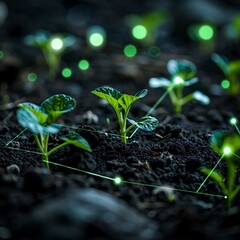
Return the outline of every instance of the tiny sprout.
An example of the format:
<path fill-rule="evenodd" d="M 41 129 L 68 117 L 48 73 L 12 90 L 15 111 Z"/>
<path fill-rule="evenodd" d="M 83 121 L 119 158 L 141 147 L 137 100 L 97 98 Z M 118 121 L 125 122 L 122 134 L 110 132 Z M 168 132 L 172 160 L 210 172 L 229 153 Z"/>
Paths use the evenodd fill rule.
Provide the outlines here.
<path fill-rule="evenodd" d="M 58 137 L 64 142 L 50 150 L 48 149 L 49 135 L 55 134 L 59 132 L 62 126 L 56 123 L 55 123 L 58 118 L 65 113 L 72 111 L 76 105 L 76 101 L 72 97 L 62 94 L 57 94 L 47 99 L 39 106 L 29 102 L 22 103 L 18 105 L 17 118 L 20 125 L 28 130 L 33 133 L 35 141 L 40 151 L 41 156 L 44 163 L 47 168 L 49 168 L 49 162 L 48 160 L 50 155 L 59 149 L 69 144 L 75 145 L 75 146 L 87 151 L 91 153 L 91 149 L 88 143 L 82 136 L 75 132 L 71 132 L 66 135 Z"/>
<path fill-rule="evenodd" d="M 75 43 L 75 39 L 73 36 L 61 34 L 50 34 L 49 32 L 45 31 L 39 31 L 35 33 L 36 34 L 26 36 L 24 40 L 25 43 L 30 46 L 37 48 L 39 48 L 42 52 L 49 69 L 49 76 L 52 80 L 53 79 L 55 78 L 59 67 L 62 55 L 66 49 L 67 48 L 71 46 Z"/>
<path fill-rule="evenodd" d="M 107 101 L 107 103 L 111 105 L 115 111 L 118 121 L 120 130 L 121 140 L 124 143 L 128 142 L 127 141 L 127 133 L 135 127 L 139 128 L 142 130 L 147 131 L 151 131 L 155 129 L 158 125 L 158 121 L 156 118 L 149 116 L 145 116 L 141 118 L 137 121 L 130 119 L 128 117 L 129 112 L 134 102 L 135 102 L 146 96 L 146 95 L 148 91 L 144 89 L 133 95 L 124 94 L 117 90 L 113 88 L 109 87 L 100 87 L 92 91 L 93 94 Z M 128 128 L 127 126 L 127 121 L 131 124 Z"/>
<path fill-rule="evenodd" d="M 222 71 L 224 74 L 227 80 L 223 80 L 221 85 L 227 92 L 229 96 L 236 97 L 240 92 L 240 60 L 234 60 L 232 61 L 225 57 L 225 56 L 214 53 L 212 56 L 212 59 Z"/>
<path fill-rule="evenodd" d="M 199 80 L 195 77 L 197 69 L 195 65 L 191 62 L 182 58 L 181 60 L 172 60 L 168 61 L 167 66 L 168 71 L 171 76 L 170 80 L 162 77 L 158 78 L 155 77 L 150 79 L 149 82 L 150 87 L 155 88 L 165 87 L 169 92 L 169 96 L 172 104 L 174 108 L 174 113 L 180 113 L 182 110 L 182 106 L 191 101 L 196 100 L 205 105 L 207 105 L 210 103 L 210 99 L 205 95 L 199 91 L 195 91 L 187 96 L 183 96 L 183 92 L 184 88 L 194 84 Z"/>
<path fill-rule="evenodd" d="M 214 180 L 220 187 L 227 201 L 227 206 L 229 210 L 231 209 L 233 200 L 240 191 L 240 185 L 237 180 L 238 168 L 240 165 L 240 136 L 236 134 L 234 134 L 223 132 L 215 132 L 211 139 L 211 146 L 213 150 L 217 153 L 222 155 L 226 160 L 227 168 L 227 176 L 225 177 L 220 173 L 214 170 L 205 167 L 201 168 L 201 172 Z"/>

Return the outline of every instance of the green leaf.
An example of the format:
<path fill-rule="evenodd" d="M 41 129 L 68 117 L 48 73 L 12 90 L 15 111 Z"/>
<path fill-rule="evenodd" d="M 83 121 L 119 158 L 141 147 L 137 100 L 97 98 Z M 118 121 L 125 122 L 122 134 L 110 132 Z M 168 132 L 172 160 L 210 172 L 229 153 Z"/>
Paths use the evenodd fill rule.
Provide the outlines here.
<path fill-rule="evenodd" d="M 177 60 L 169 60 L 167 64 L 167 68 L 170 74 L 175 77 L 177 76 L 182 78 L 184 80 L 188 80 L 194 77 L 196 74 L 197 69 L 195 65 L 190 61 L 184 59 L 181 59 Z"/>
<path fill-rule="evenodd" d="M 41 107 L 39 107 L 39 106 L 29 102 L 25 102 L 27 103 L 22 103 L 18 104 L 18 107 L 29 110 L 31 112 L 35 115 L 41 124 L 44 124 L 46 121 L 48 116 L 47 115 L 47 114 L 42 111 Z"/>
<path fill-rule="evenodd" d="M 140 91 L 133 96 L 134 95 L 123 94 L 118 100 L 118 102 L 125 111 L 128 111 L 133 103 L 142 98 L 145 97 L 148 91 L 147 89 L 144 89 Z"/>
<path fill-rule="evenodd" d="M 119 106 L 118 105 L 118 100 L 123 94 L 119 91 L 113 88 L 109 87 L 100 87 L 90 92 L 97 96 L 105 100 L 116 110 L 117 110 Z"/>
<path fill-rule="evenodd" d="M 61 127 L 59 125 L 55 124 L 53 124 L 45 126 L 41 124 L 39 120 L 34 113 L 27 109 L 22 108 L 17 111 L 17 117 L 19 124 L 23 127 L 27 129 L 34 134 L 54 134 L 59 132 Z"/>
<path fill-rule="evenodd" d="M 223 178 L 222 174 L 218 173 L 219 172 L 213 171 L 212 173 L 210 172 L 213 170 L 205 167 L 202 167 L 200 170 L 201 172 L 207 176 L 210 174 L 211 173 L 210 177 L 209 175 L 209 177 L 217 183 L 221 188 L 224 194 L 227 194 L 227 190 L 226 186 L 224 182 L 224 176 Z"/>
<path fill-rule="evenodd" d="M 213 54 L 212 55 L 212 59 L 224 73 L 225 75 L 229 75 L 230 73 L 229 64 L 229 60 L 225 57 L 221 55 L 215 53 Z"/>
<path fill-rule="evenodd" d="M 62 140 L 77 147 L 87 151 L 90 152 L 91 152 L 91 148 L 86 139 L 84 138 L 79 134 L 75 132 L 70 132 L 69 134 L 62 136 L 58 137 Z"/>
<path fill-rule="evenodd" d="M 203 93 L 199 91 L 196 91 L 192 93 L 193 99 L 194 99 L 200 102 L 205 105 L 207 105 L 211 102 L 210 101 L 209 97 L 204 94 Z"/>
<path fill-rule="evenodd" d="M 48 114 L 47 124 L 51 124 L 52 123 L 62 115 L 67 112 L 71 111 L 75 108 L 76 104 L 76 102 L 72 97 L 62 94 L 56 94 L 58 95 L 53 95 L 53 96 L 45 100 L 41 105 L 41 109 Z"/>
<path fill-rule="evenodd" d="M 137 122 L 131 119 L 128 119 L 128 121 L 132 124 L 136 126 L 142 130 L 147 131 L 152 131 L 157 127 L 159 123 L 157 119 L 153 117 L 149 116 L 144 116 L 146 117 L 143 117 L 139 120 Z"/>
<path fill-rule="evenodd" d="M 149 81 L 149 86 L 152 88 L 169 87 L 172 84 L 170 80 L 166 78 L 161 77 L 159 78 L 154 78 L 156 77 L 152 78 Z"/>

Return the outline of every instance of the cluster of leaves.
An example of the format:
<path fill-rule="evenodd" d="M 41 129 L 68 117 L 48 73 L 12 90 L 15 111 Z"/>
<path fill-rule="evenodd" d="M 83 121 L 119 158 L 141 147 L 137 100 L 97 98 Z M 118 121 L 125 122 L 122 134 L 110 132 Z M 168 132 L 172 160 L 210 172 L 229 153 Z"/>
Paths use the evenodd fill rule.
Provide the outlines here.
<path fill-rule="evenodd" d="M 177 60 L 169 60 L 167 64 L 167 69 L 171 77 L 169 79 L 162 77 L 156 78 L 156 77 L 149 79 L 149 86 L 152 88 L 158 88 L 165 87 L 169 92 L 169 96 L 172 104 L 174 108 L 174 113 L 181 113 L 183 105 L 193 100 L 196 100 L 206 105 L 209 104 L 210 100 L 208 97 L 199 91 L 194 91 L 194 92 L 183 97 L 183 92 L 184 88 L 192 85 L 199 81 L 196 75 L 197 70 L 195 65 L 191 62 L 187 60 L 183 59 Z"/>
<path fill-rule="evenodd" d="M 212 59 L 218 66 L 220 68 L 224 74 L 227 81 L 228 79 L 229 83 L 229 87 L 227 89 L 228 94 L 233 97 L 237 96 L 240 92 L 240 60 L 235 60 L 231 61 L 227 58 L 225 56 L 214 53 L 212 56 Z"/>
<path fill-rule="evenodd" d="M 146 96 L 147 92 L 148 92 L 146 88 L 133 95 L 124 94 L 119 91 L 115 89 L 110 87 L 104 86 L 105 87 L 100 87 L 91 92 L 102 99 L 106 100 L 113 108 L 115 111 L 119 125 L 120 130 L 121 140 L 124 143 L 128 142 L 127 141 L 127 133 L 135 127 L 145 131 L 151 131 L 155 129 L 158 125 L 158 121 L 156 118 L 149 116 L 145 116 L 141 118 L 137 121 L 130 119 L 128 117 L 129 112 L 133 104 L 134 103 L 140 99 Z M 128 128 L 127 126 L 127 121 L 131 124 Z"/>
<path fill-rule="evenodd" d="M 49 69 L 49 75 L 50 79 L 54 79 L 57 73 L 60 63 L 62 56 L 62 55 L 66 49 L 67 48 L 71 46 L 75 43 L 75 39 L 73 36 L 60 34 L 50 34 L 49 32 L 45 31 L 37 31 L 35 34 L 29 35 L 25 37 L 24 41 L 26 45 L 40 49 L 42 52 Z M 59 44 L 57 47 L 54 47 L 54 39 L 56 42 L 56 38 Z"/>
<path fill-rule="evenodd" d="M 35 104 L 28 102 L 22 103 L 18 105 L 17 118 L 20 125 L 30 131 L 34 136 L 37 145 L 40 151 L 43 160 L 46 167 L 49 168 L 48 160 L 50 155 L 59 149 L 69 144 L 72 144 L 84 150 L 91 152 L 91 149 L 88 143 L 82 136 L 75 132 L 71 132 L 66 135 L 58 137 L 64 142 L 50 150 L 48 149 L 49 135 L 58 133 L 61 129 L 61 125 L 55 123 L 57 119 L 65 113 L 73 110 L 76 105 L 76 101 L 72 97 L 62 94 L 57 94 L 47 99 L 39 106 Z"/>
<path fill-rule="evenodd" d="M 227 165 L 227 177 L 224 176 L 220 173 L 211 169 L 205 167 L 201 168 L 201 172 L 207 175 L 215 181 L 220 187 L 224 195 L 227 196 L 227 203 L 228 209 L 231 209 L 233 200 L 240 191 L 240 184 L 237 178 L 237 172 L 240 165 L 240 135 L 224 132 L 217 132 L 212 135 L 211 141 L 211 146 L 214 151 L 219 154 L 223 156 L 226 161 Z M 226 149 L 229 151 L 226 153 Z"/>

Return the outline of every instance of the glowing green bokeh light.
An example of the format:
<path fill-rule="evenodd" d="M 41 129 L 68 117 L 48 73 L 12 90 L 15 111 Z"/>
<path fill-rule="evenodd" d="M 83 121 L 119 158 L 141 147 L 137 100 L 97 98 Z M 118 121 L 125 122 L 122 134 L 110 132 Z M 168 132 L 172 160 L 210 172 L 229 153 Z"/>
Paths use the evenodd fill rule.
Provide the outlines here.
<path fill-rule="evenodd" d="M 104 37 L 99 33 L 94 33 L 89 37 L 89 41 L 92 46 L 97 47 L 98 47 L 102 45 L 104 41 Z"/>
<path fill-rule="evenodd" d="M 181 77 L 177 76 L 173 79 L 174 84 L 179 85 L 184 83 L 184 81 Z"/>
<path fill-rule="evenodd" d="M 221 87 L 224 89 L 228 89 L 230 87 L 230 83 L 228 79 L 227 81 L 226 79 L 221 82 Z"/>
<path fill-rule="evenodd" d="M 89 69 L 89 65 L 90 66 L 88 61 L 84 59 L 83 59 L 79 61 L 78 66 L 80 70 L 85 71 Z"/>
<path fill-rule="evenodd" d="M 37 75 L 34 73 L 29 73 L 27 76 L 27 80 L 30 82 L 35 82 L 37 79 Z"/>
<path fill-rule="evenodd" d="M 204 25 L 200 26 L 200 27 L 198 31 L 198 34 L 201 39 L 206 41 L 212 39 L 214 35 L 214 31 L 212 27 L 209 25 Z"/>
<path fill-rule="evenodd" d="M 122 178 L 118 176 L 116 177 L 115 177 L 113 181 L 114 181 L 114 184 L 119 185 L 123 184 L 122 183 Z"/>
<path fill-rule="evenodd" d="M 135 56 L 137 54 L 137 50 L 135 46 L 130 44 L 130 45 L 125 46 L 124 51 L 124 55 L 130 58 Z"/>
<path fill-rule="evenodd" d="M 72 72 L 70 68 L 64 68 L 62 71 L 62 76 L 65 78 L 70 78 L 72 74 Z"/>
<path fill-rule="evenodd" d="M 230 119 L 230 124 L 234 125 L 237 124 L 237 118 L 233 117 Z"/>
<path fill-rule="evenodd" d="M 50 45 L 53 50 L 58 51 L 62 49 L 64 45 L 63 40 L 60 38 L 54 38 L 50 41 Z"/>
<path fill-rule="evenodd" d="M 232 152 L 230 147 L 226 146 L 227 147 L 224 147 L 223 151 L 224 155 L 228 155 Z"/>
<path fill-rule="evenodd" d="M 134 38 L 139 39 L 144 39 L 147 35 L 147 31 L 146 27 L 145 27 L 142 25 L 136 25 L 132 30 L 132 34 Z"/>

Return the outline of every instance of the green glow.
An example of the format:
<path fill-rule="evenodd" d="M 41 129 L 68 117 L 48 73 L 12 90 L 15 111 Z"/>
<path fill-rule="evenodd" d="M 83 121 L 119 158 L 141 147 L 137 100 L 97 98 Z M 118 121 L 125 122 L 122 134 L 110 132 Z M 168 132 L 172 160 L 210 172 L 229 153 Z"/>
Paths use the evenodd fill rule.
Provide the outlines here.
<path fill-rule="evenodd" d="M 224 147 L 223 151 L 224 155 L 228 155 L 232 152 L 230 147 L 226 146 L 227 147 Z"/>
<path fill-rule="evenodd" d="M 4 52 L 0 50 L 0 58 L 1 60 L 4 56 Z"/>
<path fill-rule="evenodd" d="M 158 57 L 160 54 L 161 53 L 160 48 L 159 48 L 155 46 L 151 47 L 150 47 L 148 51 L 148 55 L 151 57 Z"/>
<path fill-rule="evenodd" d="M 237 124 L 237 118 L 233 117 L 230 119 L 230 124 L 234 125 Z"/>
<path fill-rule="evenodd" d="M 221 83 L 221 87 L 224 89 L 228 89 L 230 87 L 230 83 L 229 80 L 223 80 Z"/>
<path fill-rule="evenodd" d="M 147 35 L 147 31 L 146 27 L 145 27 L 142 25 L 136 25 L 132 30 L 132 35 L 137 39 L 144 39 Z"/>
<path fill-rule="evenodd" d="M 137 54 L 137 50 L 135 46 L 130 44 L 130 45 L 125 46 L 124 51 L 124 55 L 130 58 L 135 56 Z"/>
<path fill-rule="evenodd" d="M 89 40 L 90 44 L 95 47 L 99 47 L 103 44 L 104 40 L 103 34 L 102 36 L 100 33 L 94 33 L 90 35 Z"/>
<path fill-rule="evenodd" d="M 181 77 L 177 76 L 173 79 L 174 84 L 179 85 L 184 83 L 184 81 Z"/>
<path fill-rule="evenodd" d="M 118 185 L 122 184 L 122 178 L 118 176 L 113 179 L 115 180 L 113 180 L 116 185 Z"/>
<path fill-rule="evenodd" d="M 62 75 L 64 78 L 68 78 L 71 77 L 72 73 L 71 69 L 69 68 L 64 68 L 62 71 Z"/>
<path fill-rule="evenodd" d="M 207 40 L 205 41 L 212 39 L 214 35 L 214 31 L 212 27 L 209 25 L 203 25 L 199 28 L 198 33 L 199 37 L 203 40 Z"/>
<path fill-rule="evenodd" d="M 64 45 L 63 42 L 64 41 L 60 38 L 54 38 L 50 41 L 50 45 L 53 50 L 58 51 L 62 49 Z"/>
<path fill-rule="evenodd" d="M 79 69 L 84 71 L 89 69 L 89 62 L 87 60 L 83 59 L 81 60 L 80 60 L 78 65 Z"/>
<path fill-rule="evenodd" d="M 29 73 L 27 76 L 28 81 L 33 82 L 35 82 L 37 79 L 37 75 L 34 73 Z"/>

